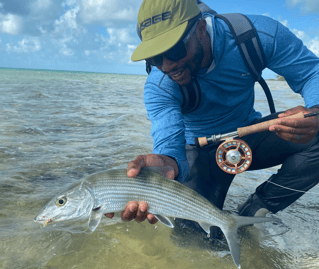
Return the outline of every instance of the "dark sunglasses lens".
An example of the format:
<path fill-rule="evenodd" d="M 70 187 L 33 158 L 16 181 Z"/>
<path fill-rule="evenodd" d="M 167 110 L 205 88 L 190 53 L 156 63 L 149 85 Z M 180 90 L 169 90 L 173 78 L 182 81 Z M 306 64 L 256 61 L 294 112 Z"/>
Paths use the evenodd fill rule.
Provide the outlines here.
<path fill-rule="evenodd" d="M 182 40 L 180 40 L 175 46 L 166 52 L 165 51 L 164 56 L 169 60 L 174 61 L 178 61 L 185 57 L 186 57 L 187 53 L 185 46 Z"/>
<path fill-rule="evenodd" d="M 156 56 L 146 59 L 147 62 L 153 66 L 160 66 L 162 63 L 162 57 L 163 56 L 159 55 L 157 56 Z"/>
<path fill-rule="evenodd" d="M 169 50 L 167 51 L 163 54 L 168 60 L 173 61 L 178 61 L 185 57 L 186 57 L 187 53 L 184 43 L 181 39 L 176 45 Z M 158 55 L 147 59 L 145 60 L 153 66 L 158 66 L 162 65 L 162 55 Z"/>

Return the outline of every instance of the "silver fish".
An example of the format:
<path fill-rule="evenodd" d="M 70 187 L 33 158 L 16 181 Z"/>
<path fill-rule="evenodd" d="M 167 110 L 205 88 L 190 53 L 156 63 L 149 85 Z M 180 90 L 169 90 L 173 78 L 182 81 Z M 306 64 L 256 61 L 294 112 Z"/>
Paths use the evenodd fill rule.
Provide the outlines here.
<path fill-rule="evenodd" d="M 34 219 L 35 222 L 46 225 L 49 223 L 61 222 L 69 220 L 78 220 L 88 218 L 88 226 L 91 231 L 94 231 L 100 223 L 103 214 L 113 212 L 118 212 L 123 210 L 129 201 L 145 201 L 149 206 L 149 212 L 155 215 L 158 220 L 169 227 L 173 228 L 174 226 L 168 217 L 187 219 L 198 222 L 205 232 L 209 234 L 211 225 L 220 227 L 224 234 L 228 243 L 232 257 L 237 267 L 240 268 L 240 255 L 237 237 L 237 229 L 242 226 L 256 223 L 274 221 L 280 221 L 275 218 L 251 217 L 243 217 L 231 214 L 216 207 L 206 199 L 193 190 L 176 181 L 168 179 L 152 171 L 142 169 L 139 175 L 134 178 L 128 178 L 126 170 L 112 170 L 92 175 L 77 183 L 53 198 Z"/>

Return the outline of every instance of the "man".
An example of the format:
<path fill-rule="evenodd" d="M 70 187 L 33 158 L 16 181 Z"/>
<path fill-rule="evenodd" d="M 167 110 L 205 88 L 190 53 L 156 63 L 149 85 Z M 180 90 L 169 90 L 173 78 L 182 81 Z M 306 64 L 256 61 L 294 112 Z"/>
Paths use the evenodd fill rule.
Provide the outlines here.
<path fill-rule="evenodd" d="M 137 47 L 132 56 L 133 61 L 145 60 L 153 66 L 145 85 L 144 98 L 146 108 L 152 124 L 152 133 L 154 144 L 153 154 L 141 155 L 128 164 L 128 177 L 136 177 L 143 167 L 156 166 L 161 174 L 173 180 L 177 180 L 197 191 L 217 206 L 222 209 L 227 192 L 234 176 L 226 173 L 217 166 L 215 156 L 217 145 L 212 145 L 197 149 L 194 141 L 196 137 L 210 136 L 214 134 L 232 132 L 238 128 L 277 117 L 281 118 L 279 123 L 270 127 L 268 131 L 242 137 L 253 150 L 253 158 L 250 170 L 262 169 L 282 164 L 277 174 L 272 175 L 268 181 L 260 185 L 256 190 L 239 209 L 239 214 L 245 216 L 265 215 L 269 211 L 275 213 L 284 209 L 295 201 L 305 192 L 317 184 L 319 180 L 319 137 L 318 133 L 319 121 L 318 116 L 301 119 L 285 119 L 285 117 L 301 112 L 311 113 L 319 110 L 319 59 L 303 45 L 301 41 L 280 23 L 264 16 L 247 16 L 253 23 L 259 35 L 266 58 L 268 68 L 285 77 L 293 91 L 302 95 L 305 101 L 305 107 L 299 106 L 286 111 L 262 118 L 260 113 L 254 110 L 254 80 L 247 69 L 233 36 L 224 21 L 213 16 L 203 18 L 196 0 L 144 0 L 139 11 L 138 22 L 143 42 Z M 187 85 L 195 76 L 201 88 L 202 99 L 199 108 L 188 114 L 182 114 L 181 109 L 183 99 L 178 85 Z M 147 212 L 148 207 L 145 202 L 131 201 L 122 213 L 122 220 L 142 221 L 147 218 L 150 223 L 156 223 L 156 218 Z"/>

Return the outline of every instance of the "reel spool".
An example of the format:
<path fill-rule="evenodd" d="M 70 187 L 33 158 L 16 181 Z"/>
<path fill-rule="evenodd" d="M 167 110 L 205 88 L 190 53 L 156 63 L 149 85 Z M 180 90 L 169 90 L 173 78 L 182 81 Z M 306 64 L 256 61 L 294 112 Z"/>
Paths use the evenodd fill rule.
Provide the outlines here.
<path fill-rule="evenodd" d="M 252 160 L 252 151 L 248 145 L 243 141 L 239 139 L 231 139 L 222 143 L 218 148 L 216 152 L 216 160 L 218 165 L 221 169 L 227 173 L 232 174 L 238 174 L 243 172 L 247 170 L 251 164 Z"/>

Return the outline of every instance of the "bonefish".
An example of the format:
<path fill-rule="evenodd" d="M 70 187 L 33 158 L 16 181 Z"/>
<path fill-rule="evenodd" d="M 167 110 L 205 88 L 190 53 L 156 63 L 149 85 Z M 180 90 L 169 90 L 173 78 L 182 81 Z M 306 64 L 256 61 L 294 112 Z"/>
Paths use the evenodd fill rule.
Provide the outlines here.
<path fill-rule="evenodd" d="M 237 267 L 240 267 L 240 257 L 239 246 L 237 240 L 237 231 L 239 227 L 263 222 L 277 221 L 279 220 L 274 218 L 254 217 L 245 217 L 234 215 L 219 209 L 202 196 L 193 190 L 176 181 L 168 179 L 152 171 L 142 169 L 138 176 L 134 178 L 128 178 L 126 170 L 112 170 L 92 175 L 77 183 L 53 198 L 34 219 L 37 223 L 46 225 L 52 223 L 61 222 L 71 220 L 88 219 L 88 226 L 91 231 L 94 231 L 100 223 L 103 214 L 113 212 L 118 212 L 123 210 L 129 201 L 144 201 L 148 204 L 150 213 L 154 214 L 157 219 L 162 223 L 172 228 L 174 227 L 169 217 L 186 219 L 198 222 L 203 229 L 209 234 L 211 225 L 220 227 L 224 234 L 228 243 L 232 257 Z"/>

